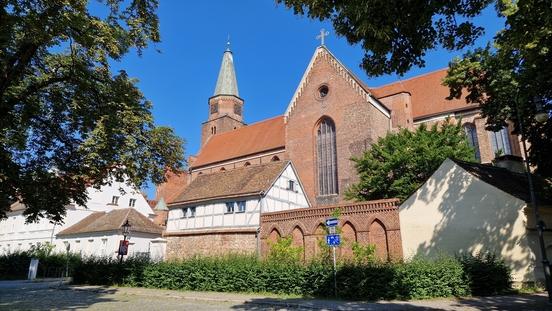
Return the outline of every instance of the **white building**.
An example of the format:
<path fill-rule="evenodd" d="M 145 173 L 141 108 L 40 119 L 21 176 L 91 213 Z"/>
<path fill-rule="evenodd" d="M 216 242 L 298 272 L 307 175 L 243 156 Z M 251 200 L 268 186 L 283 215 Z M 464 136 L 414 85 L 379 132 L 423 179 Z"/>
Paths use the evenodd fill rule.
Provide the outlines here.
<path fill-rule="evenodd" d="M 169 210 L 166 232 L 164 234 L 168 241 L 168 257 L 187 257 L 195 254 L 210 255 L 237 252 L 254 252 L 259 250 L 259 237 L 260 217 L 261 213 L 281 211 L 309 207 L 308 201 L 293 165 L 288 161 L 278 161 L 264 164 L 247 166 L 241 168 L 198 176 L 177 196 L 168 204 Z"/>
<path fill-rule="evenodd" d="M 531 282 L 544 277 L 541 262 L 534 219 L 534 212 L 531 207 L 526 175 L 510 171 L 506 168 L 447 159 L 422 186 L 407 199 L 399 208 L 401 236 L 404 257 L 408 258 L 417 255 L 433 257 L 445 253 L 449 254 L 487 252 L 494 253 L 505 261 L 512 269 L 514 283 Z M 548 227 L 552 226 L 552 202 L 540 196 L 540 215 Z M 548 231 L 545 235 L 549 259 L 552 254 L 552 235 Z M 535 177 L 537 186 L 542 183 Z"/>
<path fill-rule="evenodd" d="M 55 245 L 54 251 L 59 252 L 65 250 L 67 240 L 71 243 L 71 252 L 94 253 L 98 255 L 104 254 L 103 245 L 107 236 L 96 233 L 89 236 L 82 236 L 78 239 L 68 238 L 67 239 L 57 236 L 60 232 L 80 222 L 84 219 L 96 213 L 107 213 L 123 209 L 132 209 L 148 219 L 153 219 L 155 214 L 142 194 L 123 182 L 113 182 L 112 184 L 103 186 L 99 189 L 91 187 L 87 188 L 88 201 L 85 207 L 72 204 L 66 207 L 66 215 L 62 224 L 54 224 L 45 218 L 33 223 L 27 223 L 24 214 L 25 206 L 18 202 L 12 204 L 11 209 L 7 214 L 7 219 L 0 220 L 0 253 L 28 250 L 31 246 L 48 242 Z M 139 243 L 135 249 L 129 248 L 129 251 L 148 252 L 149 246 Z M 112 250 L 109 245 L 104 252 L 109 254 Z M 154 238 L 161 235 L 157 234 Z"/>
<path fill-rule="evenodd" d="M 162 228 L 156 225 L 147 217 L 132 208 L 125 208 L 121 209 L 114 209 L 107 212 L 94 212 L 75 224 L 61 231 L 56 235 L 57 241 L 61 241 L 65 247 L 70 246 L 71 251 L 76 251 L 85 256 L 92 255 L 108 256 L 112 257 L 117 255 L 117 251 L 119 246 L 119 241 L 124 238 L 121 233 L 121 227 L 128 221 L 130 225 L 130 235 L 127 239 L 129 240 L 128 255 L 149 255 L 151 251 L 157 255 L 153 256 L 159 259 L 164 257 L 164 244 L 157 243 L 162 233 Z"/>

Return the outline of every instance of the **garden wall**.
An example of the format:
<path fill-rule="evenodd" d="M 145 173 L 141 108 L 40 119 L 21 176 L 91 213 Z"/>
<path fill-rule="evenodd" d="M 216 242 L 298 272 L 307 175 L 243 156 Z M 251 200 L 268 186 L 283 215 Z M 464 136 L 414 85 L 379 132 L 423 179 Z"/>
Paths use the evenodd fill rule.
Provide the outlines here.
<path fill-rule="evenodd" d="M 342 241 L 342 246 L 338 248 L 338 256 L 342 258 L 352 257 L 352 246 L 355 241 L 361 245 L 372 244 L 376 246 L 376 256 L 384 260 L 397 260 L 402 259 L 402 251 L 398 207 L 399 200 L 395 199 L 381 200 L 340 204 L 331 206 L 311 208 L 261 214 L 261 252 L 265 257 L 269 250 L 269 244 L 276 241 L 280 237 L 292 236 L 294 246 L 302 247 L 304 252 L 303 257 L 307 260 L 315 258 L 323 251 L 322 246 L 325 242 L 325 220 L 339 209 L 339 225 Z"/>

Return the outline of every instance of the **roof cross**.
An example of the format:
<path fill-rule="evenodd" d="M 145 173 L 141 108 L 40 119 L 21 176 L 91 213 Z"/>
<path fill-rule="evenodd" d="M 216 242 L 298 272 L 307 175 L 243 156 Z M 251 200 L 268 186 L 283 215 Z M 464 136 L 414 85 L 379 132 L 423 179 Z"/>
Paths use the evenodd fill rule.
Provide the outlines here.
<path fill-rule="evenodd" d="M 323 28 L 320 30 L 320 34 L 316 36 L 317 41 L 319 38 L 321 41 L 321 46 L 324 46 L 325 44 L 325 37 L 329 35 L 329 34 L 330 33 Z"/>

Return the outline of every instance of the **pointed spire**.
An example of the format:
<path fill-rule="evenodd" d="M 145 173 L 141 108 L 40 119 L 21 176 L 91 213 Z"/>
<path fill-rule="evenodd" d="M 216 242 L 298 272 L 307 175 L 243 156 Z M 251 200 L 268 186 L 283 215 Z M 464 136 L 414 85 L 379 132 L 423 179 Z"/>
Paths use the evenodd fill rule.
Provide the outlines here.
<path fill-rule="evenodd" d="M 230 49 L 230 37 L 228 37 L 226 50 L 224 51 L 222 62 L 217 81 L 215 89 L 214 96 L 221 95 L 233 95 L 239 97 L 237 82 L 234 66 L 232 53 Z"/>

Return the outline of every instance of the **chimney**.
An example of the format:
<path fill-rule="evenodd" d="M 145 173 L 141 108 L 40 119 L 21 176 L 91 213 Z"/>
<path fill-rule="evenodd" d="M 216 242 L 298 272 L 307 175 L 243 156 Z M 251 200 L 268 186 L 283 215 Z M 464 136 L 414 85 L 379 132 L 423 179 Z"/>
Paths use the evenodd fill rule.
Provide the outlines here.
<path fill-rule="evenodd" d="M 526 172 L 525 167 L 523 162 L 523 158 L 519 157 L 520 156 L 506 155 L 501 155 L 503 156 L 496 157 L 493 161 L 494 166 L 504 168 L 516 173 L 524 173 Z"/>

